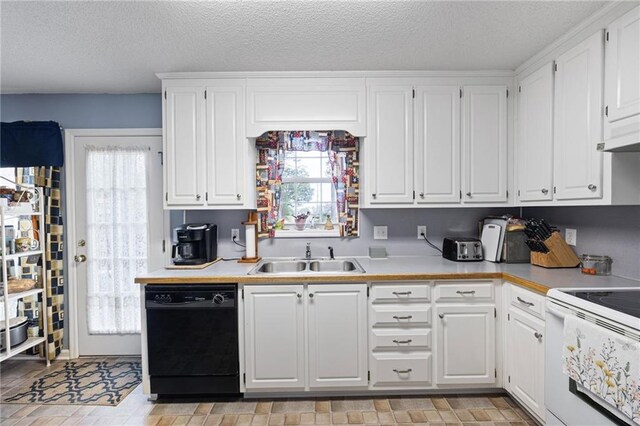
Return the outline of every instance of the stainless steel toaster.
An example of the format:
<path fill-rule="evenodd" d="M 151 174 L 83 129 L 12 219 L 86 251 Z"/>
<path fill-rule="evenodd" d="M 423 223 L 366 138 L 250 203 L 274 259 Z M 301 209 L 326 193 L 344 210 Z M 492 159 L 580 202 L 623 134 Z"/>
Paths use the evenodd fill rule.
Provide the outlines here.
<path fill-rule="evenodd" d="M 443 239 L 443 245 L 442 254 L 444 258 L 454 261 L 459 261 L 463 262 L 472 261 L 483 261 L 483 253 L 481 241 L 477 238 L 461 237 L 448 237 Z"/>

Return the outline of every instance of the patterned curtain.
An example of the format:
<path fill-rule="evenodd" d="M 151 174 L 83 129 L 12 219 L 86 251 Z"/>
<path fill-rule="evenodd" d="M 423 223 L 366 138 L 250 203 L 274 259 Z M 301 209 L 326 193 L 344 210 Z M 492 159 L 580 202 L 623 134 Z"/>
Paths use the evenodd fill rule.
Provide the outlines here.
<path fill-rule="evenodd" d="M 339 222 L 340 236 L 358 237 L 359 207 L 359 140 L 348 132 L 342 131 L 311 132 L 307 131 L 273 131 L 265 133 L 256 139 L 257 154 L 256 173 L 257 207 L 259 217 L 258 236 L 264 238 L 273 238 L 280 208 L 285 155 L 285 151 L 329 151 L 333 181 L 336 192 L 336 199 Z"/>
<path fill-rule="evenodd" d="M 49 295 L 46 301 L 46 313 L 48 317 L 48 330 L 43 330 L 41 317 L 39 319 L 40 336 L 46 335 L 48 339 L 48 359 L 53 360 L 61 352 L 63 343 L 64 303 L 63 224 L 61 210 L 60 174 L 62 170 L 58 167 L 16 168 L 16 182 L 33 185 L 43 188 L 45 215 L 45 242 L 43 268 L 43 281 Z M 42 302 L 42 293 L 37 297 L 25 298 L 19 314 L 27 317 L 31 320 L 37 316 L 37 304 Z M 24 277 L 35 274 L 37 269 L 27 263 L 23 257 L 22 269 Z M 45 356 L 42 345 L 39 349 L 40 356 Z"/>

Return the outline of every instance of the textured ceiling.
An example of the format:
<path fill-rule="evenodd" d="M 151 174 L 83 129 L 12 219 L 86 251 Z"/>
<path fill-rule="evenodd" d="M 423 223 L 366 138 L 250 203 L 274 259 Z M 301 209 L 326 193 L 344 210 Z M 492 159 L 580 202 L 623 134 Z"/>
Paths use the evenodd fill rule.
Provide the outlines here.
<path fill-rule="evenodd" d="M 571 28 L 603 6 L 604 2 L 571 2 L 505 1 L 501 2 L 419 1 L 380 2 L 360 1 L 317 1 L 135 2 L 13 2 L 3 1 L 0 5 L 1 21 L 0 38 L 0 88 L 3 93 L 116 93 L 159 92 L 160 83 L 153 73 L 179 71 L 433 70 L 512 70 Z"/>

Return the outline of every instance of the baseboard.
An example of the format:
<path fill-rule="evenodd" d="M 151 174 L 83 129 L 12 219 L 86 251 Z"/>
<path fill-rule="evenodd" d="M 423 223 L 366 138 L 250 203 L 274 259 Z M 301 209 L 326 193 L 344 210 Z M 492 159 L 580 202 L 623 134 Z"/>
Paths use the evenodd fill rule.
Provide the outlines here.
<path fill-rule="evenodd" d="M 62 349 L 60 353 L 56 358 L 56 360 L 67 360 L 71 359 L 70 349 Z"/>

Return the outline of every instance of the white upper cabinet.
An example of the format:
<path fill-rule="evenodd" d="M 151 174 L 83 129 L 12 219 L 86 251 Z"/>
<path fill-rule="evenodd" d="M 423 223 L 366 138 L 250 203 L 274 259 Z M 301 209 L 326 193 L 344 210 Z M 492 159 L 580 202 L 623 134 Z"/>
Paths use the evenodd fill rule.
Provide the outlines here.
<path fill-rule="evenodd" d="M 593 199 L 602 197 L 603 163 L 602 153 L 597 151 L 597 144 L 602 141 L 603 69 L 604 50 L 602 31 L 598 32 L 560 56 L 556 60 L 557 70 L 555 74 L 554 155 L 554 174 L 557 200 L 576 199 Z"/>
<path fill-rule="evenodd" d="M 640 114 L 640 5 L 609 25 L 607 29 L 606 56 L 606 69 L 605 74 L 606 80 L 606 103 L 608 120 L 612 122 L 629 117 Z"/>
<path fill-rule="evenodd" d="M 165 87 L 164 140 L 165 188 L 165 202 L 167 206 L 181 205 L 194 206 L 204 206 L 205 200 L 205 124 L 204 119 L 205 109 L 204 88 L 200 86 L 175 86 Z"/>
<path fill-rule="evenodd" d="M 165 171 L 165 207 L 189 209 L 198 208 L 234 208 L 251 207 L 247 188 L 253 183 L 247 180 L 247 168 L 255 159 L 248 158 L 249 144 L 245 136 L 245 113 L 244 100 L 245 83 L 244 79 L 195 80 L 175 80 L 163 82 L 165 93 L 164 107 Z"/>
<path fill-rule="evenodd" d="M 463 93 L 462 153 L 463 163 L 463 202 L 468 203 L 507 202 L 507 86 L 464 86 Z"/>
<path fill-rule="evenodd" d="M 366 91 L 364 78 L 252 78 L 247 80 L 247 137 L 256 138 L 267 131 L 280 130 L 345 130 L 356 136 L 366 136 Z"/>
<path fill-rule="evenodd" d="M 320 284 L 308 286 L 309 388 L 318 388 L 345 386 L 367 387 L 368 356 L 367 349 L 367 284 Z"/>
<path fill-rule="evenodd" d="M 458 203 L 460 199 L 460 86 L 424 86 L 418 85 L 415 89 L 415 112 L 414 117 L 416 202 L 420 204 L 425 203 Z"/>
<path fill-rule="evenodd" d="M 246 150 L 249 142 L 245 139 L 244 110 L 244 80 L 223 80 L 207 82 L 206 91 L 206 141 L 207 185 L 206 201 L 208 205 L 242 205 L 246 175 L 245 171 L 247 165 Z"/>
<path fill-rule="evenodd" d="M 544 66 L 521 81 L 518 88 L 519 102 L 518 114 L 517 157 L 517 182 L 518 200 L 523 201 L 547 201 L 552 200 L 553 194 L 553 62 Z"/>
<path fill-rule="evenodd" d="M 365 171 L 366 175 L 365 189 L 367 199 L 364 203 L 375 204 L 413 204 L 413 90 L 411 85 L 402 84 L 394 85 L 393 79 L 387 79 L 387 84 L 373 84 L 368 87 L 368 121 L 369 128 L 364 148 L 366 155 Z"/>
<path fill-rule="evenodd" d="M 245 286 L 244 291 L 245 363 L 246 389 L 289 388 L 305 388 L 305 361 L 303 285 L 270 286 Z"/>

